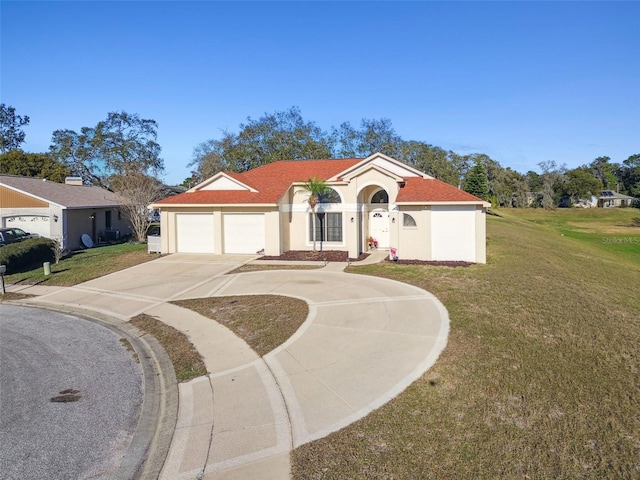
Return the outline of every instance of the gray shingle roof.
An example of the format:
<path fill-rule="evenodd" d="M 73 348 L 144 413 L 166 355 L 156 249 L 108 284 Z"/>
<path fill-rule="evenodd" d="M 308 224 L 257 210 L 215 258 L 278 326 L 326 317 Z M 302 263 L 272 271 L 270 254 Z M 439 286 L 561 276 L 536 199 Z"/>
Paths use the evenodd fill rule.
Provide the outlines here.
<path fill-rule="evenodd" d="M 600 199 L 620 199 L 635 200 L 635 197 L 628 196 L 614 191 L 609 190 L 605 190 L 601 192 L 601 193 Z"/>
<path fill-rule="evenodd" d="M 116 194 L 100 187 L 85 185 L 70 185 L 48 181 L 38 178 L 7 175 L 0 175 L 0 185 L 4 185 L 39 198 L 46 201 L 70 208 L 113 207 L 119 206 L 121 202 Z"/>

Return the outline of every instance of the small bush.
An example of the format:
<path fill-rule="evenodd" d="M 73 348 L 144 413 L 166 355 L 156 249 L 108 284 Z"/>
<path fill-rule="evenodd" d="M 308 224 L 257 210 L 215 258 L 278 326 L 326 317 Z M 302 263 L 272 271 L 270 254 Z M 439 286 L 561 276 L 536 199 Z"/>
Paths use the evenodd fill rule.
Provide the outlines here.
<path fill-rule="evenodd" d="M 0 264 L 7 266 L 7 273 L 14 273 L 45 262 L 50 262 L 54 261 L 52 249 L 52 240 L 44 238 L 34 238 L 6 245 L 0 248 Z"/>

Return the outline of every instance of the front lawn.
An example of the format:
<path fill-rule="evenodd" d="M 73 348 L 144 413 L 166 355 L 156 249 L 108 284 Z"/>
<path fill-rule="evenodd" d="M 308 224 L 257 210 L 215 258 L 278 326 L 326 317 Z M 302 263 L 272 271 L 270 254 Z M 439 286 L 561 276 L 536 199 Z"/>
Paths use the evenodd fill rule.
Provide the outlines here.
<path fill-rule="evenodd" d="M 640 243 L 640 228 L 634 219 L 640 216 L 638 209 L 561 210 L 552 212 L 525 209 L 498 211 L 499 217 L 488 217 L 488 264 L 461 269 L 388 263 L 350 268 L 351 272 L 385 277 L 417 285 L 435 294 L 447 307 L 452 322 L 448 345 L 434 367 L 391 402 L 361 420 L 329 436 L 296 449 L 291 456 L 295 479 L 387 479 L 640 478 Z"/>
<path fill-rule="evenodd" d="M 51 275 L 45 276 L 42 265 L 35 267 L 31 270 L 12 274 L 4 276 L 6 285 L 17 284 L 37 284 L 51 286 L 70 286 L 90 280 L 157 258 L 157 256 L 147 253 L 147 244 L 122 243 L 120 244 L 77 251 L 68 257 L 63 259 L 57 264 L 51 264 Z"/>

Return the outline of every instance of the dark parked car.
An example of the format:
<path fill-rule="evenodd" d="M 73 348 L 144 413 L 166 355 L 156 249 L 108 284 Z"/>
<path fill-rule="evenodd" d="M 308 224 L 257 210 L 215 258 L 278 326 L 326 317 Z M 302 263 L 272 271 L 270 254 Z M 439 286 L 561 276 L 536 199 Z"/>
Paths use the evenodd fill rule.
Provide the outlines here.
<path fill-rule="evenodd" d="M 21 241 L 25 239 L 37 237 L 39 235 L 33 235 L 19 228 L 0 228 L 0 246 L 3 246 L 7 244 Z"/>

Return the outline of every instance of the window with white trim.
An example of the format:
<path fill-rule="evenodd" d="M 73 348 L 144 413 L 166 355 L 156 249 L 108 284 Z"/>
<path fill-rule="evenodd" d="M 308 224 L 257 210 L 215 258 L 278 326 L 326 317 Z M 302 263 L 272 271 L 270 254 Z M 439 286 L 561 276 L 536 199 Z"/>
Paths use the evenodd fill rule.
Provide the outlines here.
<path fill-rule="evenodd" d="M 316 241 L 335 242 L 342 242 L 342 212 L 325 212 L 318 214 L 310 214 L 311 218 L 309 224 L 309 233 L 308 235 L 309 241 L 313 241 L 313 222 L 315 219 L 316 229 Z"/>
<path fill-rule="evenodd" d="M 337 191 L 332 188 L 328 187 L 326 191 L 319 195 L 319 203 L 342 203 L 341 198 Z"/>
<path fill-rule="evenodd" d="M 373 195 L 371 199 L 371 203 L 382 203 L 384 204 L 389 203 L 388 193 L 384 190 L 379 190 Z"/>
<path fill-rule="evenodd" d="M 415 221 L 414 217 L 409 214 L 405 213 L 403 215 L 403 227 L 417 227 L 416 221 Z"/>

